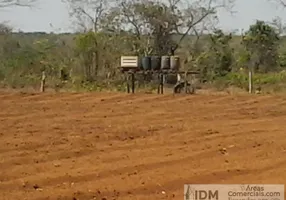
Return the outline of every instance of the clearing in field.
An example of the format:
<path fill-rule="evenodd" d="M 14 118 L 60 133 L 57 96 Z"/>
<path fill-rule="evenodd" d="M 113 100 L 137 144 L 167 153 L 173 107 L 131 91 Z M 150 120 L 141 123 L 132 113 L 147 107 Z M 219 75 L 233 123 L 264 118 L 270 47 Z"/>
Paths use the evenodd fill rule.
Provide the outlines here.
<path fill-rule="evenodd" d="M 202 95 L 185 96 L 137 94 L 131 95 L 112 93 L 90 93 L 36 94 L 0 93 L 0 188 L 1 200 L 16 200 L 73 199 L 86 200 L 95 199 L 146 200 L 169 199 L 183 200 L 183 185 L 187 183 L 236 183 L 258 183 L 271 184 L 286 183 L 286 122 L 286 96 L 260 96 Z"/>

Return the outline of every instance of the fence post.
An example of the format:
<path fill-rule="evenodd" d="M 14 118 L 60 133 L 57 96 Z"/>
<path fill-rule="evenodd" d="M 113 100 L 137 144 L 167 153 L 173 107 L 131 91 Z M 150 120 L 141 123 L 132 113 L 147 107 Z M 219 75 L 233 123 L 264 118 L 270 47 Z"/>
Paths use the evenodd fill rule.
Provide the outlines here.
<path fill-rule="evenodd" d="M 41 92 L 45 92 L 45 82 L 46 78 L 45 71 L 43 71 L 42 74 L 41 82 L 41 86 L 40 90 Z"/>
<path fill-rule="evenodd" d="M 131 90 L 134 95 L 135 92 L 135 72 L 132 72 L 131 75 Z"/>
<path fill-rule="evenodd" d="M 185 70 L 184 79 L 185 79 L 184 82 L 185 80 L 184 85 L 185 89 L 184 87 L 185 91 L 185 94 L 189 93 L 188 92 L 188 79 L 187 81 L 188 76 L 188 72 L 186 71 Z"/>
<path fill-rule="evenodd" d="M 253 72 L 252 67 L 249 67 L 249 93 L 252 94 L 253 92 Z"/>

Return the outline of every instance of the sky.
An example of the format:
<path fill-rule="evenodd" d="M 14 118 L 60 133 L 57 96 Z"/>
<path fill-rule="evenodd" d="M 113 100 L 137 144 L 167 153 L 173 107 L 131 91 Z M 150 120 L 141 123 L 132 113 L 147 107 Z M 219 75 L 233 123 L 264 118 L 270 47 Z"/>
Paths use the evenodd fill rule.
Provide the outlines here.
<path fill-rule="evenodd" d="M 73 31 L 73 30 L 70 18 L 69 18 L 67 6 L 59 0 L 39 0 L 34 8 L 22 8 L 18 7 L 6 8 L 0 8 L 0 21 L 7 21 L 16 31 L 19 30 L 26 32 L 35 32 L 33 31 L 42 32 L 69 32 Z M 244 30 L 248 29 L 250 25 L 254 23 L 257 19 L 267 21 L 271 21 L 274 17 L 278 16 L 282 18 L 286 25 L 286 9 L 277 6 L 277 4 L 269 2 L 269 0 L 236 0 L 236 4 L 234 8 L 236 12 L 232 17 L 229 13 L 225 12 L 219 12 L 220 28 L 226 31 L 231 31 L 237 29 L 239 30 L 244 29 Z"/>

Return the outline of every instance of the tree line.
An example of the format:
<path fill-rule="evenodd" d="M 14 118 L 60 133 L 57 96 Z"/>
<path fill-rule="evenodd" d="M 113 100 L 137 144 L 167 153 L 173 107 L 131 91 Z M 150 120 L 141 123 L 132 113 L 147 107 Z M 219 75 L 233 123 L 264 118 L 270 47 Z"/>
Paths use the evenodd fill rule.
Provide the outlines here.
<path fill-rule="evenodd" d="M 0 24 L 0 81 L 3 87 L 23 87 L 37 85 L 42 71 L 47 73 L 49 87 L 68 88 L 87 88 L 91 90 L 107 87 L 116 87 L 121 90 L 122 83 L 122 75 L 118 70 L 121 55 L 136 55 L 140 56 L 149 55 L 167 55 L 170 50 L 181 57 L 182 69 L 200 70 L 199 82 L 207 84 L 223 83 L 225 85 L 233 85 L 244 88 L 247 84 L 247 71 L 251 68 L 256 76 L 255 82 L 260 85 L 286 81 L 283 70 L 286 65 L 286 49 L 283 45 L 285 41 L 281 34 L 284 29 L 283 24 L 278 18 L 269 23 L 258 20 L 255 24 L 251 25 L 247 31 L 241 34 L 233 33 L 227 33 L 217 28 L 218 22 L 218 12 L 223 9 L 232 13 L 235 0 L 208 0 L 198 1 L 168 0 L 164 1 L 146 0 L 119 0 L 115 1 L 99 0 L 64 0 L 69 7 L 71 20 L 78 31 L 74 34 L 54 34 L 13 32 L 13 28 L 6 24 Z M 37 1 L 8 1 L 0 1 L 0 7 L 11 6 L 32 6 Z M 141 80 L 148 85 L 151 81 Z"/>

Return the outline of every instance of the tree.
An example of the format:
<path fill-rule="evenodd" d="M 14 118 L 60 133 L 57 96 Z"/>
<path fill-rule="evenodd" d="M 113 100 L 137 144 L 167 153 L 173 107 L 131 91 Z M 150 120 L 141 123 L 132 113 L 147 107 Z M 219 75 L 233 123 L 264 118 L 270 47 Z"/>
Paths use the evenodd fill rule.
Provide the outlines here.
<path fill-rule="evenodd" d="M 232 50 L 230 46 L 230 42 L 232 38 L 232 34 L 224 34 L 223 31 L 218 29 L 214 31 L 214 33 L 209 35 L 210 43 L 209 48 L 205 51 L 197 58 L 196 62 L 203 78 L 206 80 L 213 80 L 216 78 L 222 77 L 227 75 L 228 73 L 232 71 L 233 59 L 233 54 Z"/>
<path fill-rule="evenodd" d="M 279 5 L 283 5 L 281 6 L 286 7 L 286 1 L 284 0 L 275 0 L 278 4 L 279 2 Z M 273 0 L 272 0 L 272 1 L 273 1 Z"/>
<path fill-rule="evenodd" d="M 111 0 L 61 0 L 68 5 L 69 9 L 69 14 L 70 16 L 75 22 L 78 27 L 76 28 L 79 28 L 85 32 L 89 32 L 87 31 L 92 30 L 95 32 L 98 30 L 100 22 L 102 18 L 108 11 L 109 5 L 113 3 L 113 1 Z"/>
<path fill-rule="evenodd" d="M 234 4 L 234 0 L 204 0 L 200 1 L 192 0 L 186 2 L 182 0 L 169 0 L 165 2 L 150 0 L 121 0 L 117 1 L 97 0 L 87 1 L 89 0 L 64 0 L 71 7 L 71 17 L 76 17 L 76 21 L 80 23 L 84 30 L 88 30 L 92 28 L 95 31 L 104 28 L 114 32 L 127 31 L 134 34 L 135 40 L 144 41 L 140 44 L 146 44 L 146 35 L 153 39 L 153 50 L 157 53 L 166 53 L 165 46 L 173 46 L 173 51 L 177 50 L 177 49 L 187 35 L 196 29 L 202 24 L 207 21 L 211 21 L 217 18 L 217 10 L 225 8 L 230 10 Z M 179 34 L 180 36 L 178 40 L 174 44 L 171 38 L 173 34 Z M 138 43 L 134 42 L 135 47 Z M 155 40 L 157 44 L 154 43 Z"/>
<path fill-rule="evenodd" d="M 79 49 L 80 49 L 87 53 L 87 55 L 82 57 L 84 63 L 83 70 L 85 71 L 86 79 L 90 80 L 94 79 L 97 75 L 100 69 L 100 50 L 101 52 L 100 46 L 104 46 L 100 40 L 103 39 L 97 33 L 103 29 L 101 25 L 104 20 L 109 13 L 111 9 L 114 2 L 113 0 L 61 0 L 69 5 L 69 12 L 70 16 L 76 24 L 76 28 L 79 28 L 84 34 L 78 37 L 77 48 L 77 54 Z M 88 44 L 85 42 L 91 42 Z"/>
<path fill-rule="evenodd" d="M 131 32 L 136 36 L 137 40 L 146 40 L 146 36 L 152 39 L 153 43 L 152 46 L 153 53 L 161 55 L 166 53 L 171 50 L 173 54 L 178 48 L 186 36 L 192 32 L 197 33 L 204 29 L 207 21 L 212 22 L 217 19 L 217 11 L 224 8 L 231 10 L 234 0 L 226 1 L 215 0 L 191 1 L 186 2 L 182 0 L 169 0 L 166 2 L 147 0 L 128 0 L 126 1 L 121 1 L 116 12 L 120 15 L 114 19 L 121 22 L 120 29 Z M 174 41 L 174 35 L 180 36 Z M 146 45 L 146 42 L 142 43 Z"/>
<path fill-rule="evenodd" d="M 4 23 L 0 23 L 0 35 L 6 35 L 12 32 L 13 28 L 7 24 L 3 22 Z"/>
<path fill-rule="evenodd" d="M 249 30 L 248 30 L 243 38 L 242 44 L 243 44 L 245 48 L 249 53 L 252 63 L 254 63 L 254 69 L 266 72 L 272 70 L 277 66 L 278 50 L 278 46 L 279 36 L 274 27 L 271 26 L 262 21 L 257 20 L 256 24 L 250 26 Z"/>
<path fill-rule="evenodd" d="M 200 1 L 194 0 L 189 1 L 179 0 L 155 1 L 157 0 L 120 0 L 116 1 L 98 0 L 64 0 L 70 8 L 70 15 L 81 28 L 84 33 L 78 38 L 77 51 L 87 52 L 85 54 L 81 54 L 82 66 L 87 79 L 97 79 L 101 70 L 105 69 L 102 64 L 103 56 L 104 52 L 114 57 L 114 61 L 106 63 L 107 65 L 119 63 L 120 55 L 159 55 L 174 54 L 182 44 L 187 35 L 193 33 L 197 35 L 196 41 L 200 38 L 200 34 L 202 34 L 213 26 L 217 20 L 217 10 L 222 9 L 231 10 L 234 0 L 204 0 Z M 109 47 L 111 41 L 118 42 L 119 46 L 114 45 Z M 111 54 L 104 49 L 111 48 L 109 51 L 115 54 Z M 110 58 L 105 59 L 110 61 Z"/>
<path fill-rule="evenodd" d="M 14 6 L 29 7 L 34 4 L 37 0 L 0 0 L 0 6 L 1 8 Z"/>
<path fill-rule="evenodd" d="M 276 17 L 272 20 L 273 21 L 269 23 L 272 27 L 276 29 L 276 31 L 279 35 L 284 34 L 286 30 L 286 26 L 285 25 L 280 17 Z"/>
<path fill-rule="evenodd" d="M 215 77 L 216 76 L 224 76 L 231 72 L 232 68 L 233 59 L 232 50 L 229 45 L 230 41 L 232 38 L 232 34 L 226 35 L 225 35 L 222 30 L 216 30 L 214 34 L 210 36 L 212 43 L 211 50 L 214 51 L 215 55 L 214 56 L 216 59 L 216 66 L 214 66 Z"/>

